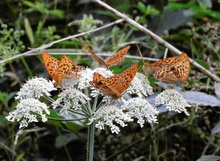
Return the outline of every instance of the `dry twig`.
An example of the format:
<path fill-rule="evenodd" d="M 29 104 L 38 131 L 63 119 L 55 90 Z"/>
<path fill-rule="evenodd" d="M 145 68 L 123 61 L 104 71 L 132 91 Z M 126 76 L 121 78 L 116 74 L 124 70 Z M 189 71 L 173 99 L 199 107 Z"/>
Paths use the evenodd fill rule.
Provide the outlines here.
<path fill-rule="evenodd" d="M 96 28 L 96 29 L 81 33 L 74 35 L 69 36 L 61 39 L 57 40 L 45 45 L 43 45 L 37 48 L 33 49 L 32 49 L 29 51 L 16 55 L 8 59 L 2 60 L 1 59 L 0 63 L 5 63 L 15 59 L 19 58 L 23 56 L 27 56 L 34 55 L 31 53 L 37 52 L 41 50 L 45 50 L 47 48 L 51 47 L 53 45 L 66 40 L 72 39 L 77 37 L 82 36 L 86 34 L 92 33 L 103 29 L 114 25 L 123 22 L 121 21 L 125 21 L 123 19 L 119 19 L 119 20 L 113 22 L 98 28 Z"/>

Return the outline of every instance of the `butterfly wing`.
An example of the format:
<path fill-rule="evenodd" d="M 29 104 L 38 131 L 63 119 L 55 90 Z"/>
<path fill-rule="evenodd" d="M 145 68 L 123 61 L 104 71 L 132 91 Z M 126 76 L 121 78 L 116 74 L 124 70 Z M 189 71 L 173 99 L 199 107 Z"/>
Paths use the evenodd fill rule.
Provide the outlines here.
<path fill-rule="evenodd" d="M 153 75 L 156 79 L 162 81 L 160 82 L 169 83 L 183 83 L 187 80 L 190 70 L 190 63 L 189 58 L 187 54 L 183 53 L 181 55 L 164 59 L 158 61 L 151 64 L 147 64 L 142 68 L 146 71 L 147 70 L 149 74 Z"/>
<path fill-rule="evenodd" d="M 179 56 L 178 57 L 176 60 L 174 67 L 173 73 L 174 73 L 181 83 L 184 83 L 188 78 L 190 71 L 190 61 L 188 55 L 185 53 L 184 53 Z"/>
<path fill-rule="evenodd" d="M 58 73 L 58 68 L 60 61 L 57 59 L 51 56 L 46 52 L 44 52 L 46 51 L 42 52 L 42 56 L 44 64 L 48 72 L 54 81 L 55 80 L 57 82 L 58 82 L 57 71 Z"/>
<path fill-rule="evenodd" d="M 98 73 L 94 73 L 93 77 L 93 81 L 90 82 L 90 85 L 100 90 L 103 94 L 113 97 L 113 99 L 117 99 L 121 97 L 123 92 L 127 89 L 134 77 L 135 76 L 138 69 L 138 64 L 135 64 L 129 68 L 123 72 L 123 73 L 112 76 L 108 78 L 104 78 L 101 74 Z"/>
<path fill-rule="evenodd" d="M 172 68 L 168 65 L 163 65 L 163 67 L 162 68 L 154 67 L 150 70 L 154 71 L 152 75 L 158 80 L 165 83 L 170 83 L 178 81 L 178 79 L 176 75 L 175 75 L 173 70 L 175 69 L 173 68 Z"/>
<path fill-rule="evenodd" d="M 58 67 L 58 84 L 61 85 L 62 85 L 62 81 L 67 75 L 69 71 L 73 69 L 76 65 L 76 64 L 71 58 L 64 55 L 61 59 L 60 62 L 60 63 Z"/>
<path fill-rule="evenodd" d="M 96 55 L 86 43 L 81 39 L 80 40 L 83 45 L 92 56 L 95 60 L 96 58 L 96 62 L 97 60 L 99 64 L 106 67 L 106 65 L 104 61 Z"/>
<path fill-rule="evenodd" d="M 106 86 L 114 92 L 115 96 L 116 99 L 121 97 L 122 93 L 127 89 L 134 77 L 135 76 L 138 69 L 138 64 L 135 64 L 129 68 L 123 72 L 123 73 L 112 76 L 108 78 L 106 78 L 105 83 Z"/>
<path fill-rule="evenodd" d="M 133 65 L 122 73 L 117 75 L 118 76 L 120 80 L 118 84 L 118 86 L 115 86 L 115 90 L 119 91 L 118 92 L 122 94 L 128 87 L 136 74 L 138 69 L 138 64 L 135 64 Z"/>
<path fill-rule="evenodd" d="M 93 81 L 91 81 L 89 82 L 91 86 L 92 86 L 100 90 L 103 94 L 114 97 L 114 96 L 118 94 L 110 88 L 108 86 L 109 81 L 100 74 L 95 72 L 93 76 Z"/>
<path fill-rule="evenodd" d="M 125 55 L 128 51 L 130 48 L 130 46 L 126 46 L 126 47 L 117 52 L 106 60 L 105 63 L 107 66 L 108 67 L 113 66 L 111 65 L 116 65 L 120 63 L 125 59 Z"/>

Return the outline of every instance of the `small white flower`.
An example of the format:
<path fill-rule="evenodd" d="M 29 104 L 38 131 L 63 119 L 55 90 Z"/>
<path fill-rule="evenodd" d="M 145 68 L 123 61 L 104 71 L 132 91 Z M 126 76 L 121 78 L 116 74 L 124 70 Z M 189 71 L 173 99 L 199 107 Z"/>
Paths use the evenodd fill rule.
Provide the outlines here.
<path fill-rule="evenodd" d="M 76 89 L 72 86 L 68 86 L 70 87 L 65 88 L 58 96 L 57 100 L 52 103 L 53 108 L 55 108 L 59 106 L 62 107 L 60 113 L 68 113 L 68 109 L 72 109 L 76 110 L 82 106 L 82 104 L 87 104 L 87 101 L 91 99 L 88 97 L 80 91 Z"/>
<path fill-rule="evenodd" d="M 34 98 L 39 98 L 44 95 L 49 96 L 50 96 L 50 91 L 56 90 L 52 81 L 47 80 L 43 78 L 36 78 L 38 77 L 31 79 L 26 82 L 22 87 L 15 98 L 15 99 L 19 99 Z"/>
<path fill-rule="evenodd" d="M 93 72 L 94 74 L 93 70 L 89 69 L 91 68 L 86 68 L 86 69 L 81 71 L 80 73 L 80 77 L 81 76 L 78 84 L 78 88 L 82 90 L 83 89 L 88 88 L 86 87 L 90 87 L 90 86 L 89 82 L 93 80 Z"/>
<path fill-rule="evenodd" d="M 46 115 L 44 114 L 50 114 L 50 112 L 46 104 L 39 101 L 39 100 L 32 98 L 28 98 L 26 99 L 21 99 L 19 103 L 17 105 L 15 110 L 9 113 L 8 117 L 7 115 L 6 118 L 7 120 L 12 122 L 16 121 L 20 122 L 20 124 L 19 128 L 26 127 L 28 126 L 28 123 L 33 122 L 37 122 L 39 121 L 35 118 L 40 115 L 43 122 L 47 121 Z"/>
<path fill-rule="evenodd" d="M 146 96 L 154 94 L 153 93 L 152 87 L 151 87 L 149 82 L 147 78 L 144 74 L 138 73 L 137 72 L 133 80 L 132 81 L 130 86 L 128 87 L 127 92 L 130 94 L 136 94 L 140 97 L 142 97 L 142 95 Z"/>
<path fill-rule="evenodd" d="M 159 94 L 155 99 L 155 104 L 159 105 L 164 104 L 169 111 L 175 111 L 179 113 L 183 112 L 187 115 L 189 115 L 190 114 L 186 111 L 186 107 L 191 107 L 186 101 L 181 94 L 181 93 L 175 90 L 171 89 L 168 89 L 164 91 Z"/>
<path fill-rule="evenodd" d="M 143 127 L 145 122 L 145 121 L 151 123 L 157 123 L 157 118 L 158 112 L 155 107 L 151 106 L 149 102 L 145 99 L 144 99 L 137 97 L 138 98 L 133 98 L 129 100 L 124 102 L 124 108 L 127 108 L 128 112 L 127 114 L 129 114 L 133 119 L 133 117 L 138 119 L 137 123 L 139 123 L 141 127 Z"/>
<path fill-rule="evenodd" d="M 93 116 L 90 118 L 89 119 L 89 124 L 90 124 L 95 121 L 95 127 L 100 129 L 104 129 L 105 127 L 105 125 L 110 127 L 112 133 L 114 133 L 118 134 L 120 131 L 120 130 L 119 126 L 124 127 L 128 125 L 124 122 L 129 122 L 133 121 L 130 116 L 121 109 L 118 108 L 120 107 L 114 106 L 104 106 L 95 112 Z"/>

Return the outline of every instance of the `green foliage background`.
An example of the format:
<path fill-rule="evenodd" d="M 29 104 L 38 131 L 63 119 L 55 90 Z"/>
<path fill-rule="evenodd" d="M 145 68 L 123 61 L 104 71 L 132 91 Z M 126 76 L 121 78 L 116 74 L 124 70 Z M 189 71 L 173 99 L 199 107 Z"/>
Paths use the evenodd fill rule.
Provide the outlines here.
<path fill-rule="evenodd" d="M 95 160 L 169 160 L 188 161 L 195 160 L 205 155 L 220 155 L 219 146 L 220 142 L 219 135 L 212 135 L 211 130 L 219 120 L 219 107 L 198 107 L 192 106 L 189 118 L 183 114 L 174 115 L 170 113 L 164 113 L 160 115 L 157 125 L 146 125 L 143 129 L 134 124 L 130 124 L 117 135 L 111 134 L 109 130 L 101 131 L 97 130 L 95 138 Z M 0 112 L 0 160 L 13 160 L 13 154 L 16 161 L 23 160 L 85 160 L 86 152 L 86 130 L 75 122 L 63 123 L 51 120 L 46 124 L 39 123 L 33 124 L 19 135 L 18 124 L 7 122 L 4 117 L 13 109 L 16 103 L 13 97 L 20 88 L 22 83 L 29 78 L 35 76 L 48 76 L 41 59 L 40 52 L 33 56 L 25 57 L 4 63 L 0 63 Z M 133 0 L 113 1 L 109 0 L 105 2 L 145 26 L 179 49 L 185 52 L 196 61 L 207 69 L 220 76 L 220 11 L 220 2 L 216 0 L 187 0 L 145 1 Z M 3 0 L 0 4 L 0 20 L 1 24 L 0 37 L 0 59 L 4 60 L 28 50 L 30 48 L 35 48 L 67 36 L 87 31 L 118 19 L 114 14 L 92 2 L 83 0 L 73 1 L 48 1 L 44 0 L 24 1 Z M 127 23 L 124 22 L 115 26 L 83 37 L 96 53 L 101 52 L 113 52 L 121 48 L 122 44 L 134 42 L 134 37 L 146 57 L 162 58 L 165 48 L 157 42 Z M 192 66 L 190 77 L 186 89 L 205 92 L 214 95 L 212 80 Z M 77 39 L 54 45 L 52 51 L 59 51 L 62 56 L 69 47 L 73 53 L 84 50 Z M 91 58 L 87 56 L 82 57 L 72 56 L 79 64 L 90 65 Z M 118 72 L 135 62 L 141 62 L 137 60 L 126 59 L 118 68 L 113 68 Z M 130 52 L 133 55 L 138 55 L 134 44 Z M 151 79 L 156 92 L 161 90 L 154 84 L 155 80 Z M 52 111 L 52 117 L 59 117 L 56 112 Z M 169 52 L 169 56 L 175 55 Z M 16 133 L 19 138 L 15 138 Z"/>

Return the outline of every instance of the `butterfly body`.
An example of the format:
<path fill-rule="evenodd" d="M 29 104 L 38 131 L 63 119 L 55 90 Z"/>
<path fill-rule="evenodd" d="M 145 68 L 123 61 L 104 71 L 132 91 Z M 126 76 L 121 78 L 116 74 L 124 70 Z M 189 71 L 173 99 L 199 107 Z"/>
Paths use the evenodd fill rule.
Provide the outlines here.
<path fill-rule="evenodd" d="M 117 65 L 122 62 L 125 58 L 125 54 L 127 53 L 130 48 L 130 46 L 127 46 L 122 49 L 114 54 L 105 61 L 104 61 L 94 53 L 88 45 L 81 39 L 80 40 L 83 45 L 88 51 L 92 56 L 93 58 L 97 60 L 100 65 L 106 68 L 109 68 L 110 66 Z"/>
<path fill-rule="evenodd" d="M 114 99 L 119 99 L 122 95 L 122 94 L 128 87 L 136 74 L 136 73 L 138 69 L 138 64 L 135 64 L 123 72 L 119 74 L 117 74 L 108 78 L 103 77 L 102 75 L 98 73 L 94 73 L 93 79 L 94 80 L 90 82 L 90 85 L 98 89 L 104 94 L 110 96 Z"/>
<path fill-rule="evenodd" d="M 45 66 L 48 72 L 58 85 L 63 86 L 73 84 L 78 81 L 79 77 L 79 72 L 85 69 L 81 66 L 77 66 L 77 65 L 71 58 L 64 55 L 61 59 L 60 61 L 57 59 L 51 56 L 46 52 L 42 52 L 42 55 Z"/>
<path fill-rule="evenodd" d="M 144 71 L 150 75 L 153 75 L 155 78 L 156 79 L 164 83 L 169 83 L 178 84 L 185 83 L 189 75 L 190 69 L 190 61 L 188 55 L 185 53 L 182 54 L 178 56 L 171 57 L 164 59 L 160 60 L 150 64 L 148 63 L 144 63 L 143 70 Z"/>

